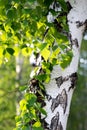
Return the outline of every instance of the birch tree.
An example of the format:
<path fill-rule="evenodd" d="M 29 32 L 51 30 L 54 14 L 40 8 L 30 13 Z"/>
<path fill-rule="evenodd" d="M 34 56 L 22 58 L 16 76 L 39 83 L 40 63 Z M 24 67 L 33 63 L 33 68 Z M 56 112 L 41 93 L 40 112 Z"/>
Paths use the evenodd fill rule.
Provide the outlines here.
<path fill-rule="evenodd" d="M 47 99 L 46 102 L 45 110 L 46 110 L 48 115 L 47 116 L 45 120 L 47 124 L 48 128 L 48 129 L 55 130 L 66 130 L 67 121 L 69 113 L 71 100 L 72 99 L 72 95 L 76 84 L 77 76 L 78 65 L 80 52 L 81 43 L 83 34 L 86 28 L 87 20 L 87 12 L 86 14 L 87 5 L 86 7 L 87 2 L 86 0 L 82 1 L 76 1 L 70 0 L 72 1 L 68 1 L 70 5 L 70 7 L 72 7 L 67 16 L 69 28 L 69 41 L 72 47 L 73 56 L 72 61 L 71 61 L 69 66 L 66 69 L 62 70 L 58 66 L 54 66 L 51 76 L 51 80 L 49 84 L 46 87 L 46 91 L 50 98 L 51 99 Z"/>
<path fill-rule="evenodd" d="M 0 15 L 0 28 L 1 26 L 0 35 L 0 41 L 1 45 L 0 47 L 1 51 L 0 56 L 1 54 L 0 64 L 2 63 L 3 59 L 9 62 L 10 58 L 7 54 L 17 56 L 20 50 L 24 56 L 29 56 L 34 54 L 34 64 L 35 68 L 31 74 L 31 79 L 28 84 L 27 88 L 25 90 L 24 99 L 20 101 L 20 115 L 16 117 L 16 130 L 47 130 L 66 130 L 66 127 L 70 109 L 70 105 L 77 78 L 77 74 L 78 66 L 82 37 L 84 33 L 87 28 L 87 0 L 47 0 L 49 1 L 44 0 L 40 1 L 41 0 L 10 0 L 12 1 L 6 0 L 1 0 L 0 9 L 1 10 Z M 13 45 L 15 44 L 19 45 L 16 47 Z"/>

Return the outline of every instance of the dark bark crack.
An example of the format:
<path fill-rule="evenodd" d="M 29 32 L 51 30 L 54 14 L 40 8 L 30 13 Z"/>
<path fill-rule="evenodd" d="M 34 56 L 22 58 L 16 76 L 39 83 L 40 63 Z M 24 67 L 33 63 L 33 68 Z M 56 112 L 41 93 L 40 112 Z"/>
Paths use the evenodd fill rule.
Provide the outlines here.
<path fill-rule="evenodd" d="M 51 120 L 50 130 L 63 130 L 63 128 L 61 122 L 59 122 L 59 112 L 56 113 L 56 114 Z"/>
<path fill-rule="evenodd" d="M 78 28 L 84 25 L 87 27 L 87 20 L 86 18 L 85 22 L 77 21 L 76 22 Z"/>
<path fill-rule="evenodd" d="M 63 109 L 64 113 L 66 112 L 67 102 L 67 94 L 65 89 L 63 89 L 60 95 L 59 93 L 57 97 L 52 99 L 52 102 L 51 109 L 53 113 L 56 108 L 57 107 L 60 105 Z"/>
<path fill-rule="evenodd" d="M 59 93 L 56 98 L 51 98 L 52 100 L 52 102 L 51 109 L 53 113 L 56 108 L 57 107 L 60 105 L 63 109 L 64 113 L 66 112 L 67 102 L 67 94 L 65 89 L 63 89 L 60 95 Z M 73 90 L 76 84 L 77 78 L 78 80 L 77 72 L 74 73 L 73 73 L 70 75 L 64 78 L 61 76 L 55 79 L 56 81 L 57 86 L 59 87 L 66 81 L 70 80 L 71 81 L 71 85 L 68 90 L 68 93 L 72 87 Z"/>
<path fill-rule="evenodd" d="M 72 9 L 72 7 L 69 1 L 67 1 L 66 4 L 67 4 L 68 12 Z"/>
<path fill-rule="evenodd" d="M 70 91 L 70 89 L 74 89 L 75 86 L 77 82 L 78 76 L 76 71 L 75 73 L 71 74 L 70 78 L 71 82 L 71 86 L 70 86 L 68 91 Z"/>
<path fill-rule="evenodd" d="M 56 78 L 55 78 L 57 86 L 60 87 L 62 85 L 63 81 L 63 79 L 61 75 L 60 77 Z"/>
<path fill-rule="evenodd" d="M 77 49 L 79 47 L 78 40 L 77 38 L 73 39 L 71 34 L 70 33 L 69 37 L 71 44 L 71 48 L 74 44 L 76 47 Z"/>

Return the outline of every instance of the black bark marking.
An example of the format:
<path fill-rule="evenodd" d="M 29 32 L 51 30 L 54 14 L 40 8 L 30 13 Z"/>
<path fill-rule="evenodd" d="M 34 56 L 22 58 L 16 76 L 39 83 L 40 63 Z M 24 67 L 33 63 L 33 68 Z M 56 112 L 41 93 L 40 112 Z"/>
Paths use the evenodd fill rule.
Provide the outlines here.
<path fill-rule="evenodd" d="M 49 30 L 49 28 L 46 28 L 46 29 L 43 35 L 42 41 L 43 41 L 47 34 Z"/>
<path fill-rule="evenodd" d="M 85 22 L 76 21 L 77 27 L 78 28 L 84 25 L 85 26 L 84 33 L 87 29 L 87 20 L 86 18 Z"/>
<path fill-rule="evenodd" d="M 87 18 L 85 21 L 85 32 L 87 29 Z"/>
<path fill-rule="evenodd" d="M 46 94 L 46 97 L 49 102 L 52 98 L 50 95 Z"/>
<path fill-rule="evenodd" d="M 69 77 L 62 78 L 64 77 L 61 76 L 57 78 L 55 78 L 57 86 L 60 88 L 60 87 L 63 83 L 69 79 Z"/>
<path fill-rule="evenodd" d="M 78 40 L 75 38 L 76 39 L 72 40 L 72 44 L 76 46 L 78 48 L 79 47 Z"/>
<path fill-rule="evenodd" d="M 61 94 L 60 97 L 60 104 L 63 109 L 64 113 L 66 112 L 67 102 L 67 94 L 65 89 L 63 89 Z"/>
<path fill-rule="evenodd" d="M 30 58 L 32 58 L 32 64 L 30 61 L 30 64 L 34 67 L 41 65 L 40 64 L 40 63 L 42 60 L 42 56 L 41 59 L 41 61 L 40 61 L 38 60 L 40 57 L 40 53 L 33 52 L 33 58 L 31 54 Z"/>
<path fill-rule="evenodd" d="M 59 3 L 55 0 L 54 0 L 53 4 L 53 8 L 55 11 L 58 11 L 58 8 L 60 8 L 60 7 Z M 56 9 L 57 9 L 57 10 L 56 10 Z"/>
<path fill-rule="evenodd" d="M 85 22 L 76 21 L 76 23 L 78 28 L 84 25 L 87 25 L 87 20 L 86 18 Z"/>
<path fill-rule="evenodd" d="M 63 82 L 63 79 L 61 75 L 60 77 L 56 78 L 55 78 L 57 86 L 60 87 Z"/>
<path fill-rule="evenodd" d="M 78 28 L 84 25 L 84 22 L 76 21 L 77 26 Z"/>
<path fill-rule="evenodd" d="M 69 1 L 67 1 L 66 4 L 67 4 L 68 12 L 72 9 L 72 7 Z"/>
<path fill-rule="evenodd" d="M 49 124 L 45 121 L 45 118 L 40 120 L 42 123 L 42 127 L 47 130 L 49 130 Z"/>
<path fill-rule="evenodd" d="M 52 112 L 54 112 L 55 108 L 59 106 L 60 104 L 63 109 L 64 113 L 66 112 L 67 102 L 67 96 L 66 91 L 67 90 L 63 89 L 60 95 L 59 93 L 57 97 L 52 99 L 52 103 L 51 108 Z"/>
<path fill-rule="evenodd" d="M 59 112 L 56 113 L 56 114 L 51 120 L 50 130 L 63 130 L 63 128 L 61 122 L 59 122 Z"/>
<path fill-rule="evenodd" d="M 63 125 L 62 127 L 61 121 L 59 127 L 57 130 L 63 130 Z"/>
<path fill-rule="evenodd" d="M 30 92 L 32 92 L 36 94 L 38 86 L 39 86 L 39 81 L 34 78 L 30 80 L 29 88 Z"/>
<path fill-rule="evenodd" d="M 78 41 L 75 37 L 75 39 L 72 39 L 72 35 L 70 34 L 69 33 L 69 37 L 71 44 L 71 48 L 74 44 L 78 49 L 79 46 Z"/>
<path fill-rule="evenodd" d="M 60 93 L 57 97 L 52 99 L 52 103 L 51 108 L 52 112 L 54 112 L 55 108 L 59 106 L 60 102 Z"/>
<path fill-rule="evenodd" d="M 73 73 L 70 75 L 64 78 L 62 76 L 55 79 L 56 81 L 57 86 L 60 87 L 62 83 L 63 84 L 66 80 L 67 82 L 70 78 L 71 82 L 71 87 L 70 85 L 68 92 L 72 87 L 72 90 L 75 86 L 78 78 L 77 72 L 76 72 L 74 73 Z M 56 98 L 57 101 L 58 97 L 58 95 Z"/>
<path fill-rule="evenodd" d="M 30 84 L 30 85 L 34 87 L 37 86 L 38 86 L 38 79 L 37 81 L 35 78 L 31 79 Z"/>
<path fill-rule="evenodd" d="M 50 126 L 51 130 L 57 130 L 58 125 L 59 121 L 59 112 L 57 112 L 55 116 L 51 119 L 51 125 Z"/>
<path fill-rule="evenodd" d="M 54 19 L 54 25 L 58 32 L 62 32 L 63 27 L 62 27 L 61 23 L 58 22 L 57 19 Z"/>
<path fill-rule="evenodd" d="M 73 90 L 77 82 L 78 76 L 76 71 L 75 73 L 71 74 L 70 77 L 71 82 L 71 86 L 70 86 L 68 91 L 70 91 L 71 87 Z"/>

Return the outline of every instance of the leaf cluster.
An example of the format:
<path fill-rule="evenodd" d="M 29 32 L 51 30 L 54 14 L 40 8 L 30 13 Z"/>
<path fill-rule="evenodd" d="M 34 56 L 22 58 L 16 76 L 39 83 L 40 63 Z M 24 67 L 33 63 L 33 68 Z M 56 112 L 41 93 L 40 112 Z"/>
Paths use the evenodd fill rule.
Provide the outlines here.
<path fill-rule="evenodd" d="M 43 130 L 41 126 L 41 123 L 39 119 L 39 113 L 41 113 L 45 115 L 46 117 L 46 113 L 43 108 L 42 109 L 40 103 L 37 102 L 37 97 L 32 93 L 28 93 L 24 95 L 24 100 L 23 98 L 20 102 L 20 113 L 22 113 L 18 116 L 16 116 L 16 128 L 13 130 L 28 130 L 30 129 L 35 130 L 39 130 L 37 129 Z"/>
<path fill-rule="evenodd" d="M 68 32 L 67 19 L 66 14 L 67 16 L 67 8 L 66 3 L 62 0 L 0 0 L 0 64 L 4 63 L 2 62 L 10 61 L 11 56 L 15 56 L 16 57 L 20 52 L 24 57 L 28 57 L 33 53 L 40 53 L 40 54 L 43 59 L 42 63 L 41 64 L 42 69 L 45 73 L 40 74 L 35 76 L 34 78 L 39 81 L 39 87 L 43 88 L 42 86 L 42 82 L 48 83 L 50 80 L 50 74 L 54 65 L 59 64 L 62 68 L 66 68 L 69 64 L 72 58 L 72 53 L 68 40 L 67 36 Z M 15 130 L 27 130 L 32 128 L 33 130 L 42 129 L 40 121 L 38 114 L 40 112 L 46 115 L 45 111 L 41 108 L 41 103 L 40 105 L 37 101 L 37 97 L 32 93 L 26 93 L 24 99 L 20 101 L 20 115 L 16 117 L 16 126 Z M 56 11 L 53 9 L 49 7 L 52 3 L 52 2 L 57 3 L 61 9 L 60 11 Z M 47 19 L 49 12 L 51 12 L 52 16 L 56 17 L 55 18 L 53 22 L 49 23 Z M 21 91 L 27 90 L 25 85 L 24 87 L 20 88 Z"/>

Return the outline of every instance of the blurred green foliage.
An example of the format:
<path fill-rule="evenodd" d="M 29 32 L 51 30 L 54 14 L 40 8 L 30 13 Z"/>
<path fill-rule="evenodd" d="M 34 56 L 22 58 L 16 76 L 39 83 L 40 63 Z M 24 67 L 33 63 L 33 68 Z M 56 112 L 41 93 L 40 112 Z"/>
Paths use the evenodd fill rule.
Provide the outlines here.
<path fill-rule="evenodd" d="M 6 62 L 6 63 L 1 65 L 0 68 L 0 130 L 12 130 L 15 126 L 15 118 L 17 111 L 16 112 L 17 102 L 23 97 L 19 97 L 21 96 L 21 89 L 24 87 L 22 86 L 27 86 L 28 80 L 29 80 L 29 76 L 31 69 L 30 65 L 29 64 L 29 58 L 27 58 L 25 57 L 22 67 L 21 79 L 20 77 L 19 81 L 17 78 L 16 67 L 16 60 L 14 56 L 12 56 L 10 60 L 10 62 Z M 16 89 L 16 85 L 18 86 Z"/>
<path fill-rule="evenodd" d="M 79 129 L 80 130 L 86 130 L 87 128 L 87 41 L 83 40 L 82 46 L 81 49 L 80 60 L 78 72 L 78 79 L 77 84 L 72 100 L 70 113 L 69 117 L 68 122 L 67 130 L 75 130 Z"/>
<path fill-rule="evenodd" d="M 15 120 L 16 110 L 15 104 L 16 102 L 15 84 L 15 75 L 16 77 L 15 68 L 15 62 L 11 57 L 11 61 L 7 63 L 2 65 L 1 67 L 0 65 L 0 130 L 4 130 L 9 129 L 7 130 L 12 130 L 12 129 L 15 125 L 14 118 Z"/>

